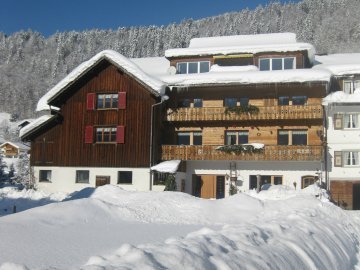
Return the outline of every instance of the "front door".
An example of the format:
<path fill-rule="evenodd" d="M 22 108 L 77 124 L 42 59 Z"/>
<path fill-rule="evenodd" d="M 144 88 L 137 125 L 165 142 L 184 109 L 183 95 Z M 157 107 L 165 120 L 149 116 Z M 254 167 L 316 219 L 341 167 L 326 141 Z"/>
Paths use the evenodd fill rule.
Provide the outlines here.
<path fill-rule="evenodd" d="M 353 184 L 353 210 L 360 210 L 360 184 Z"/>
<path fill-rule="evenodd" d="M 192 183 L 193 185 L 193 195 L 199 197 L 206 199 L 220 199 L 225 197 L 225 176 L 209 175 L 193 175 Z"/>
<path fill-rule="evenodd" d="M 316 180 L 315 176 L 308 175 L 310 176 L 303 176 L 302 179 L 301 187 L 302 189 L 307 187 L 315 183 L 316 181 Z"/>
<path fill-rule="evenodd" d="M 103 185 L 110 184 L 110 176 L 96 176 L 96 187 L 103 186 Z"/>

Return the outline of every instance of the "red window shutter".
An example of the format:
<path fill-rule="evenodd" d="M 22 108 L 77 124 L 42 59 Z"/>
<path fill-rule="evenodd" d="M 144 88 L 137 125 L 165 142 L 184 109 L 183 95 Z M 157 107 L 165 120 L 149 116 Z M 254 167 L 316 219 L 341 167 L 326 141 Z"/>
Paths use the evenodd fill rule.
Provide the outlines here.
<path fill-rule="evenodd" d="M 95 93 L 88 93 L 87 96 L 87 110 L 94 110 L 95 108 Z"/>
<path fill-rule="evenodd" d="M 120 144 L 124 144 L 124 138 L 125 134 L 124 131 L 124 126 L 117 126 L 116 141 L 116 143 Z"/>
<path fill-rule="evenodd" d="M 118 108 L 121 109 L 126 109 L 126 92 L 119 92 L 118 95 Z"/>
<path fill-rule="evenodd" d="M 92 144 L 93 142 L 93 126 L 86 126 L 85 131 L 85 143 L 88 144 Z"/>

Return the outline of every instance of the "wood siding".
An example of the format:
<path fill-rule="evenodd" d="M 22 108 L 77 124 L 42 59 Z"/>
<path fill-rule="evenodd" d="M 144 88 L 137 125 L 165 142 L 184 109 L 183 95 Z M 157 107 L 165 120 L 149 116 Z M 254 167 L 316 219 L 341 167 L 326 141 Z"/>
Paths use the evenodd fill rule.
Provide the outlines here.
<path fill-rule="evenodd" d="M 336 204 L 342 208 L 352 210 L 353 208 L 353 185 L 356 184 L 360 184 L 360 180 L 358 181 L 347 181 L 341 180 L 337 181 L 335 180 L 331 180 L 330 183 L 330 188 L 331 198 L 334 202 Z"/>
<path fill-rule="evenodd" d="M 151 106 L 156 102 L 156 98 L 137 81 L 108 62 L 103 61 L 75 83 L 72 88 L 67 90 L 66 98 L 61 106 L 60 112 L 63 116 L 63 122 L 50 129 L 33 139 L 32 144 L 31 164 L 39 166 L 85 166 L 108 167 L 148 167 L 150 162 L 150 140 Z M 125 126 L 125 144 L 107 143 L 85 143 L 85 130 L 86 126 L 108 126 Z M 87 93 L 117 93 L 126 91 L 127 101 L 126 109 L 87 110 Z"/>

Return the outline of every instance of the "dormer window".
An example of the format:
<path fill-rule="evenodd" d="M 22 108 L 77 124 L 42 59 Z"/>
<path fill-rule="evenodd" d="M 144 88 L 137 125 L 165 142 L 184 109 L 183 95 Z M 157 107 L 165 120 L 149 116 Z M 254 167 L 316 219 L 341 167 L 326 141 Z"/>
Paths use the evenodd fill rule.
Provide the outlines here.
<path fill-rule="evenodd" d="M 353 80 L 355 81 L 349 80 L 344 80 L 344 92 L 348 94 L 353 94 L 356 89 L 360 88 L 360 80 Z"/>
<path fill-rule="evenodd" d="M 281 58 L 260 58 L 259 61 L 259 67 L 260 71 L 273 70 L 280 70 L 295 69 L 296 65 L 295 57 L 285 57 Z"/>
<path fill-rule="evenodd" d="M 176 70 L 177 68 L 177 74 L 187 74 L 202 73 L 209 72 L 210 68 L 210 61 L 196 61 L 194 62 L 181 62 L 177 63 Z"/>

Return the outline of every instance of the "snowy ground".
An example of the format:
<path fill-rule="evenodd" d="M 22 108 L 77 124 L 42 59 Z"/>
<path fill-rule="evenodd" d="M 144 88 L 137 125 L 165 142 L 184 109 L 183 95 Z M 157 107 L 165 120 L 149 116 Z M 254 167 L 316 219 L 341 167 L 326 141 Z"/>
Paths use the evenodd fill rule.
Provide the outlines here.
<path fill-rule="evenodd" d="M 0 269 L 87 269 L 295 269 L 359 269 L 360 214 L 356 211 L 344 211 L 328 202 L 325 195 L 318 188 L 312 187 L 302 191 L 296 191 L 282 187 L 272 187 L 259 193 L 239 194 L 223 200 L 206 200 L 195 198 L 187 194 L 170 192 L 128 192 L 114 186 L 106 186 L 95 189 L 87 189 L 62 201 L 31 209 L 16 214 L 0 217 Z M 5 190 L 0 205 L 0 209 L 11 192 Z M 57 194 L 52 201 L 61 200 L 61 196 Z M 30 196 L 35 201 L 35 193 Z M 19 198 L 26 196 L 26 191 Z M 42 200 L 47 196 L 41 194 Z"/>

